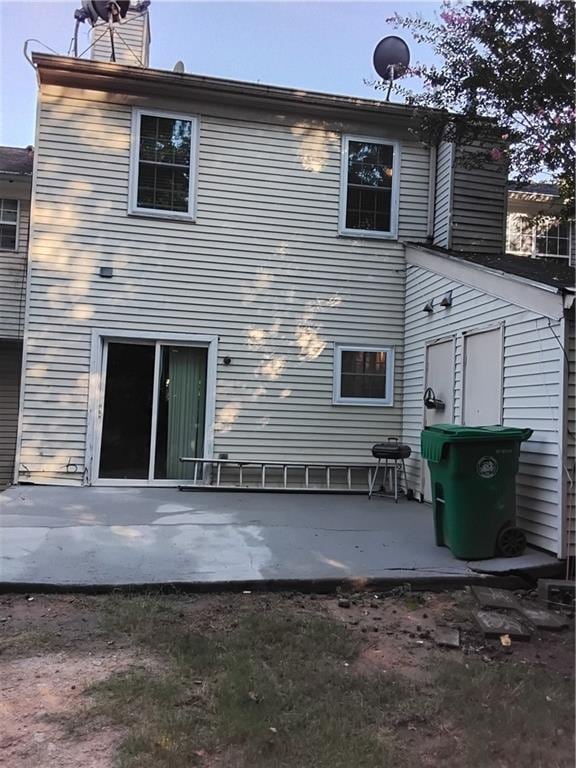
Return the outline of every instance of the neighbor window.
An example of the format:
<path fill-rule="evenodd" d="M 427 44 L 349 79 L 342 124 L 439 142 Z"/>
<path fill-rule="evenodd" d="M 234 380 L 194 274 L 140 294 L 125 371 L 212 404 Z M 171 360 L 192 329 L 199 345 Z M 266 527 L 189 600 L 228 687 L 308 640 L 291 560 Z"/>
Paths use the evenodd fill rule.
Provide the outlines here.
<path fill-rule="evenodd" d="M 197 120 L 191 117 L 160 112 L 143 112 L 138 110 L 134 113 L 132 162 L 131 175 L 131 212 L 139 212 L 160 216 L 192 218 L 194 213 L 194 187 Z"/>
<path fill-rule="evenodd" d="M 397 151 L 396 144 L 376 139 L 367 139 L 356 137 L 343 137 L 343 156 L 340 225 L 340 233 L 377 237 L 394 237 L 396 230 L 398 171 Z"/>
<path fill-rule="evenodd" d="M 556 219 L 535 220 L 524 214 L 513 213 L 508 216 L 507 227 L 507 252 L 519 255 L 553 257 L 561 257 L 566 258 L 571 255 L 571 239 L 573 232 L 574 222 L 570 221 L 562 222 Z"/>
<path fill-rule="evenodd" d="M 335 345 L 334 373 L 334 403 L 368 405 L 392 405 L 393 393 L 394 351 L 392 347 L 360 346 L 339 345 Z"/>
<path fill-rule="evenodd" d="M 18 200 L 8 199 L 0 199 L 0 249 L 15 251 L 17 244 L 18 214 L 19 205 Z"/>

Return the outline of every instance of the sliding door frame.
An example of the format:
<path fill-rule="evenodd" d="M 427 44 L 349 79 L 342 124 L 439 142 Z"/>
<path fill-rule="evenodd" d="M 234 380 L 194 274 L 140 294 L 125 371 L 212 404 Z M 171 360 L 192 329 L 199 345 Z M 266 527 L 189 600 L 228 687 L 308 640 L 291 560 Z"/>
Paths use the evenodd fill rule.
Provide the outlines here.
<path fill-rule="evenodd" d="M 204 458 L 213 458 L 217 358 L 218 350 L 218 336 L 208 335 L 178 334 L 163 335 L 159 333 L 128 330 L 104 329 L 93 329 L 92 333 L 86 449 L 86 475 L 91 485 L 110 486 L 179 486 L 183 481 L 176 479 L 154 479 L 155 461 L 155 448 L 158 408 L 160 353 L 160 346 L 175 345 L 207 349 L 206 398 L 204 440 Z M 155 347 L 152 415 L 150 441 L 149 479 L 120 479 L 98 478 L 99 472 L 106 378 L 108 342 L 143 344 Z"/>

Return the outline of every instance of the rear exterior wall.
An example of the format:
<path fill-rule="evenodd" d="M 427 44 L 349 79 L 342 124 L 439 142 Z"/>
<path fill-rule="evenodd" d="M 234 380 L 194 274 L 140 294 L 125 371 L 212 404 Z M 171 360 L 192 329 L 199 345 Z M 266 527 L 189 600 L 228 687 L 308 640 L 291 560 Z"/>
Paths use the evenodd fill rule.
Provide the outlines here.
<path fill-rule="evenodd" d="M 80 483 L 87 478 L 86 450 L 92 328 L 151 333 L 168 339 L 173 332 L 219 336 L 213 453 L 227 452 L 231 458 L 365 461 L 374 442 L 401 432 L 405 261 L 399 241 L 338 237 L 341 133 L 387 136 L 402 141 L 399 217 L 399 237 L 422 241 L 426 236 L 429 172 L 429 151 L 381 122 L 378 133 L 368 126 L 318 122 L 275 113 L 228 111 L 195 103 L 159 103 L 90 91 L 67 90 L 44 86 L 40 101 L 36 191 L 25 346 L 24 402 L 20 433 L 20 478 L 37 482 Z M 127 214 L 132 104 L 200 116 L 196 223 L 134 217 Z M 397 350 L 393 407 L 365 407 L 332 405 L 333 351 L 335 342 L 393 345 Z M 105 281 L 98 276 L 99 266 L 112 266 L 115 277 Z M 224 356 L 232 357 L 229 367 L 221 364 Z"/>

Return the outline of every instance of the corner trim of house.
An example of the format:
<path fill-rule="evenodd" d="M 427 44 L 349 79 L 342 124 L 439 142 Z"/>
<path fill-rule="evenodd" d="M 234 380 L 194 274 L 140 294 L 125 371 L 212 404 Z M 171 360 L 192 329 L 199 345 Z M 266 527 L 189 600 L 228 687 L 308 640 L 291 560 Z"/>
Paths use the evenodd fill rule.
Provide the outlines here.
<path fill-rule="evenodd" d="M 563 298 L 556 288 L 514 275 L 498 272 L 490 268 L 448 255 L 430 251 L 423 246 L 405 244 L 406 264 L 420 267 L 519 306 L 555 320 L 560 320 L 563 316 Z"/>

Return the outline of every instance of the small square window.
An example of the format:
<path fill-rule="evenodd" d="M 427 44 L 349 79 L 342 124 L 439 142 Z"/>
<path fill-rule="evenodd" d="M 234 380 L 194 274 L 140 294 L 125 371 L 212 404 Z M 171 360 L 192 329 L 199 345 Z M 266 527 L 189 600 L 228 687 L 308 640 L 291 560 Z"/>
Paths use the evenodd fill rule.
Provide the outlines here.
<path fill-rule="evenodd" d="M 18 200 L 8 199 L 0 199 L 0 250 L 6 250 L 15 251 L 17 247 L 18 215 L 19 205 Z"/>
<path fill-rule="evenodd" d="M 358 236 L 379 237 L 396 237 L 398 170 L 397 147 L 395 143 L 377 139 L 344 136 L 343 143 L 340 225 L 340 233 Z"/>
<path fill-rule="evenodd" d="M 334 390 L 333 403 L 338 404 L 379 405 L 393 405 L 394 351 L 393 347 L 359 346 L 336 344 L 334 354 Z"/>
<path fill-rule="evenodd" d="M 145 112 L 135 109 L 133 128 L 133 148 L 131 166 L 130 212 L 172 218 L 194 218 L 194 193 L 195 171 L 194 162 L 197 132 L 197 118 L 161 112 Z"/>

